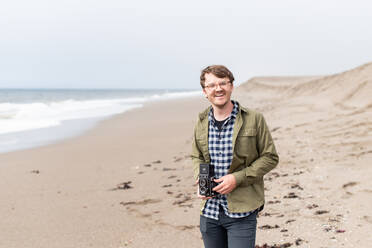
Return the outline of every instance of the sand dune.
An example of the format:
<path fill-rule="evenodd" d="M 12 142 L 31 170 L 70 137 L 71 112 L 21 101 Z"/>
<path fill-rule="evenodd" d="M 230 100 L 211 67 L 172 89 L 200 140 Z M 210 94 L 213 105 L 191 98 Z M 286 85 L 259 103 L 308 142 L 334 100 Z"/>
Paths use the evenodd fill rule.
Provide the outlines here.
<path fill-rule="evenodd" d="M 253 90 L 258 92 L 267 94 L 269 92 L 278 94 L 278 96 L 292 98 L 297 97 L 310 96 L 325 99 L 331 103 L 348 107 L 372 107 L 372 63 L 368 63 L 354 69 L 340 73 L 328 76 L 308 77 L 256 77 L 251 79 L 239 87 L 246 90 Z"/>
<path fill-rule="evenodd" d="M 351 70 L 337 74 L 317 79 L 291 88 L 289 92 L 293 95 L 310 95 L 327 98 L 334 103 L 349 106 L 366 107 L 372 103 L 372 63 L 368 63 Z"/>
<path fill-rule="evenodd" d="M 308 77 L 267 77 L 253 78 L 237 88 L 234 96 L 245 105 L 263 112 L 271 128 L 281 160 L 277 169 L 265 177 L 267 192 L 267 203 L 266 208 L 259 221 L 262 230 L 258 231 L 258 243 L 278 244 L 284 241 L 291 244 L 300 243 L 304 247 L 368 247 L 372 240 L 368 235 L 371 229 L 372 210 L 368 207 L 372 204 L 372 139 L 372 97 L 372 62 L 351 70 L 330 76 Z"/>

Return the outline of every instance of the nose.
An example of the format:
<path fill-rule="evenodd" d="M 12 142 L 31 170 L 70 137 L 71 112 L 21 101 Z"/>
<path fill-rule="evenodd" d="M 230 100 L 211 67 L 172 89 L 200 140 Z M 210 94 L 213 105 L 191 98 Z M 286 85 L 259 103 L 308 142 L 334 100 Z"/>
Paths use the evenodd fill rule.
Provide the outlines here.
<path fill-rule="evenodd" d="M 220 84 L 216 84 L 216 88 L 215 89 L 216 91 L 221 90 L 222 90 L 222 88 Z"/>

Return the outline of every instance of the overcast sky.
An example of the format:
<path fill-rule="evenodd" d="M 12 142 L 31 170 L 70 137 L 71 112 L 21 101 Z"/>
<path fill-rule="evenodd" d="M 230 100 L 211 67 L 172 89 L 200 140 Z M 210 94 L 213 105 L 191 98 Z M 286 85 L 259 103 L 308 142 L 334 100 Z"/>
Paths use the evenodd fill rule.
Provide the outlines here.
<path fill-rule="evenodd" d="M 300 0 L 199 1 L 194 0 L 182 1 L 157 1 L 69 0 L 58 1 L 46 0 L 21 1 L 14 0 L 0 2 L 0 88 L 30 88 L 34 87 L 53 88 L 198 88 L 200 70 L 209 64 L 224 64 L 232 70 L 238 83 L 245 81 L 254 76 L 271 75 L 315 75 L 337 73 L 372 61 L 372 2 L 359 0 L 329 0 L 317 1 Z"/>

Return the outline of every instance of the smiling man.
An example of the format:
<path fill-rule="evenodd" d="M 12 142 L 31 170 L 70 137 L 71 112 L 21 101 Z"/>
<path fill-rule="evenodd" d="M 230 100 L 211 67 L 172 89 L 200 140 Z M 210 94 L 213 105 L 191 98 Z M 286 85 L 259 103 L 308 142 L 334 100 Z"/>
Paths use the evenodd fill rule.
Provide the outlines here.
<path fill-rule="evenodd" d="M 271 135 L 264 119 L 261 114 L 243 107 L 236 101 L 230 100 L 234 87 L 233 83 L 234 79 L 233 75 L 225 66 L 219 65 L 207 66 L 201 73 L 200 82 L 204 95 L 212 105 L 200 114 L 195 127 L 192 148 L 192 156 L 195 180 L 198 180 L 199 172 L 199 164 L 204 163 L 211 164 L 214 169 L 217 185 L 212 189 L 220 194 L 214 197 L 201 196 L 198 188 L 198 197 L 202 200 L 200 220 L 200 228 L 205 248 L 254 248 L 255 244 L 257 220 L 257 213 L 264 208 L 264 189 L 263 176 L 275 167 L 279 159 Z"/>

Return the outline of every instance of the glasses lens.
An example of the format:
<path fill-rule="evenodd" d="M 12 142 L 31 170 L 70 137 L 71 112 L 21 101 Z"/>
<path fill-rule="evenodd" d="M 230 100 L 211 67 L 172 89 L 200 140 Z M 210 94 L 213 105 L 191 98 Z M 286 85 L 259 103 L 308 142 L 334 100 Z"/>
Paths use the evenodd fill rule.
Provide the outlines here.
<path fill-rule="evenodd" d="M 229 82 L 225 81 L 218 83 L 211 83 L 205 86 L 206 88 L 211 89 L 215 89 L 219 86 L 221 88 L 223 88 L 227 86 Z"/>
<path fill-rule="evenodd" d="M 212 83 L 207 86 L 207 87 L 211 89 L 212 89 L 216 88 L 216 84 L 214 83 Z"/>

